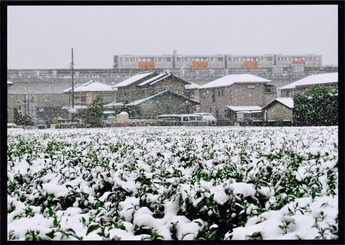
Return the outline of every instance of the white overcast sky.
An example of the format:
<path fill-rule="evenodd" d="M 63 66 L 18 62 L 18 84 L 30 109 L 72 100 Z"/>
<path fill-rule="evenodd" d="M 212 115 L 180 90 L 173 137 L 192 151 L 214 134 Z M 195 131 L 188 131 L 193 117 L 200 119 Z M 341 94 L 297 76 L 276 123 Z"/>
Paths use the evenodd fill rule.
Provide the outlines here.
<path fill-rule="evenodd" d="M 323 65 L 338 65 L 338 5 L 261 5 L 187 6 L 85 6 L 8 6 L 8 53 L 7 60 L 9 69 L 31 69 L 68 68 L 71 61 L 71 48 L 74 48 L 74 58 L 75 68 L 112 68 L 114 54 L 129 54 L 148 55 L 171 54 L 175 48 L 180 54 L 234 54 L 238 55 L 263 54 L 289 54 L 293 55 L 308 54 L 322 54 Z"/>

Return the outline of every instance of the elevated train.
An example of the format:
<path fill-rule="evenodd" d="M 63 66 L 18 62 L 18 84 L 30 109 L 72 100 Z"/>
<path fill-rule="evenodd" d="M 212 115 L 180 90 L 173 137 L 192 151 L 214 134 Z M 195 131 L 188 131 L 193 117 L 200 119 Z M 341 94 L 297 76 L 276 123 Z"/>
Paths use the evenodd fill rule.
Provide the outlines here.
<path fill-rule="evenodd" d="M 322 59 L 321 55 L 308 54 L 306 55 L 288 55 L 276 54 L 254 55 L 235 55 L 231 54 L 201 55 L 183 55 L 179 54 L 165 55 L 136 55 L 127 54 L 123 55 L 114 55 L 114 63 L 113 67 L 119 69 L 184 69 L 182 68 L 191 69 L 216 68 L 271 68 L 276 66 L 285 67 L 290 67 L 293 65 L 302 65 L 306 67 L 313 67 L 320 68 L 322 65 Z"/>

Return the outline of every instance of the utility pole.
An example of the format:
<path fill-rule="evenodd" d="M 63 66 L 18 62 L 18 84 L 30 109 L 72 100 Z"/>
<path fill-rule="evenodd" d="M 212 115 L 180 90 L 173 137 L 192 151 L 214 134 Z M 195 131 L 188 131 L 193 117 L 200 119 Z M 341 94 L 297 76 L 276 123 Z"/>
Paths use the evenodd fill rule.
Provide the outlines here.
<path fill-rule="evenodd" d="M 72 108 L 74 108 L 74 73 L 73 68 L 74 64 L 73 59 L 73 49 L 72 47 L 71 54 L 72 61 L 71 64 L 71 70 L 72 86 L 72 91 L 71 89 L 72 97 Z"/>

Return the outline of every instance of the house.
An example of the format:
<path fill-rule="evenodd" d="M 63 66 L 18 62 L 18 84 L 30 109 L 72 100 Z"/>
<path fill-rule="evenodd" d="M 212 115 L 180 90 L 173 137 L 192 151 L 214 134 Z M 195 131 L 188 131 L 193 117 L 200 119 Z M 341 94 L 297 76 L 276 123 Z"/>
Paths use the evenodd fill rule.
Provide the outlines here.
<path fill-rule="evenodd" d="M 337 86 L 338 82 L 338 72 L 333 72 L 335 73 L 327 73 L 311 75 L 299 80 L 289 84 L 280 88 L 282 98 L 283 97 L 293 97 L 294 95 L 295 94 L 300 93 L 306 90 L 312 86 Z"/>
<path fill-rule="evenodd" d="M 113 88 L 109 85 L 105 84 L 92 80 L 88 82 L 83 84 L 79 84 L 75 86 L 74 87 L 74 104 L 76 108 L 81 109 L 85 108 L 89 105 L 98 97 L 102 97 L 104 102 L 109 102 L 113 100 L 114 96 L 114 92 Z M 63 107 L 66 109 L 71 107 L 72 104 L 71 101 L 72 86 L 64 91 L 64 93 L 68 94 L 70 98 L 69 99 L 69 106 L 67 107 Z"/>
<path fill-rule="evenodd" d="M 287 121 L 292 122 L 293 120 L 293 111 L 294 103 L 293 98 L 287 97 L 280 97 L 282 98 L 277 98 L 273 100 L 261 109 L 263 110 L 264 116 L 265 121 L 273 121 L 280 122 Z"/>
<path fill-rule="evenodd" d="M 185 92 L 187 97 L 196 101 L 200 102 L 200 96 L 199 89 L 203 86 L 193 83 L 190 82 L 190 84 L 185 85 L 185 90 L 186 88 Z"/>
<path fill-rule="evenodd" d="M 257 106 L 261 108 L 255 108 L 255 110 L 259 110 L 266 104 L 273 99 L 277 97 L 276 91 L 276 87 L 272 84 L 270 80 L 249 74 L 231 74 L 202 85 L 199 89 L 200 107 L 200 111 L 212 113 L 218 120 L 234 120 L 235 118 L 232 114 L 239 112 L 237 111 L 232 111 L 232 106 Z M 246 113 L 248 108 L 245 108 Z"/>
<path fill-rule="evenodd" d="M 148 118 L 156 116 L 163 113 L 192 113 L 196 111 L 199 104 L 196 100 L 191 99 L 187 97 L 186 86 L 192 84 L 166 72 L 162 73 L 150 72 L 145 72 L 147 73 L 137 74 L 111 87 L 114 91 L 114 100 L 105 106 L 107 115 L 116 114 L 124 110 L 128 112 L 131 118 Z"/>
<path fill-rule="evenodd" d="M 138 74 L 131 77 L 111 87 L 115 90 L 115 102 L 124 102 L 126 103 L 148 97 L 166 90 L 169 90 L 179 95 L 186 96 L 185 86 L 190 84 L 190 83 L 175 76 L 171 74 L 166 72 L 162 73 L 150 72 Z"/>
<path fill-rule="evenodd" d="M 22 115 L 22 116 L 29 117 L 35 122 L 39 120 L 53 120 L 53 118 L 68 116 L 66 111 L 62 110 L 62 106 L 67 106 L 69 97 L 63 91 L 69 87 L 71 82 L 62 81 L 55 83 L 40 81 L 21 82 L 19 80 L 8 87 L 8 122 L 14 122 L 14 112 L 16 111 Z"/>
<path fill-rule="evenodd" d="M 186 97 L 169 90 L 166 90 L 151 96 L 131 102 L 125 105 L 129 112 L 131 118 L 150 118 L 155 117 L 162 114 L 184 114 L 193 113 L 196 111 L 196 107 L 199 103 Z"/>

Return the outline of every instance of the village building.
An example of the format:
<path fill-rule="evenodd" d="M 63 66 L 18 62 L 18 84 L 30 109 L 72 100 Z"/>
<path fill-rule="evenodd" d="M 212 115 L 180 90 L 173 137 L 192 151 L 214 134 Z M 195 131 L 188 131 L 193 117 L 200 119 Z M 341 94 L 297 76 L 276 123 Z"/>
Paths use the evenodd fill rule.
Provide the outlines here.
<path fill-rule="evenodd" d="M 281 97 L 292 97 L 296 94 L 304 92 L 304 91 L 313 86 L 337 86 L 338 84 L 338 72 L 335 72 L 331 73 L 327 73 L 311 75 L 304 78 L 291 83 L 280 88 L 281 93 Z"/>
<path fill-rule="evenodd" d="M 51 121 L 55 118 L 68 116 L 67 112 L 61 108 L 68 105 L 69 96 L 63 92 L 71 83 L 63 81 L 56 83 L 52 83 L 41 81 L 34 81 L 32 82 L 14 82 L 8 89 L 8 94 L 7 98 L 8 104 L 7 110 L 8 114 L 8 122 L 14 123 L 15 119 L 15 110 L 23 116 L 30 118 L 36 125 L 41 120 L 46 120 Z"/>
<path fill-rule="evenodd" d="M 277 97 L 276 87 L 272 84 L 270 80 L 249 74 L 231 74 L 205 84 L 198 88 L 199 92 L 200 112 L 207 112 L 211 113 L 219 120 L 224 120 L 233 122 L 242 116 L 234 116 L 234 113 L 239 114 L 247 114 L 251 111 L 250 108 L 254 107 L 255 114 L 262 109 L 260 108 L 268 103 L 268 102 Z M 242 110 L 231 110 L 235 106 L 241 106 Z"/>
<path fill-rule="evenodd" d="M 133 118 L 152 118 L 164 114 L 188 114 L 196 112 L 196 107 L 199 103 L 186 97 L 176 93 L 169 90 L 166 90 L 154 95 L 149 97 L 134 101 L 127 104 L 126 105 Z"/>
<path fill-rule="evenodd" d="M 281 97 L 275 99 L 262 108 L 262 109 L 264 116 L 264 121 L 284 122 L 292 122 L 293 120 L 293 113 L 294 103 L 293 98 L 287 97 Z"/>
<path fill-rule="evenodd" d="M 187 97 L 186 86 L 191 84 L 167 72 L 164 73 L 148 72 L 135 75 L 117 84 L 112 86 L 114 93 L 114 100 L 110 103 L 105 105 L 106 111 L 105 113 L 112 117 L 122 111 L 128 111 L 130 118 L 151 118 L 163 114 L 193 113 L 197 111 L 198 102 Z"/>
<path fill-rule="evenodd" d="M 255 121 L 262 121 L 263 119 L 263 114 L 260 106 L 227 106 L 227 116 L 229 119 L 231 123 L 232 121 L 235 125 L 239 125 L 239 123 L 249 123 Z"/>
<path fill-rule="evenodd" d="M 166 72 L 162 73 L 150 72 L 138 74 L 131 77 L 119 83 L 112 86 L 115 91 L 115 97 L 117 101 L 125 102 L 129 102 L 140 99 L 145 98 L 166 90 L 169 90 L 183 96 L 186 96 L 185 86 L 191 84 L 184 80 L 183 80 L 178 77 Z"/>
<path fill-rule="evenodd" d="M 86 109 L 88 105 L 92 104 L 93 101 L 97 98 L 102 98 L 105 103 L 112 101 L 114 97 L 114 92 L 113 88 L 109 85 L 92 80 L 88 82 L 83 84 L 79 84 L 75 86 L 74 87 L 74 92 L 73 90 L 74 96 L 74 108 L 79 109 Z M 62 108 L 69 110 L 72 106 L 72 98 L 71 94 L 72 92 L 72 87 L 68 88 L 63 92 L 69 95 L 69 105 Z"/>

